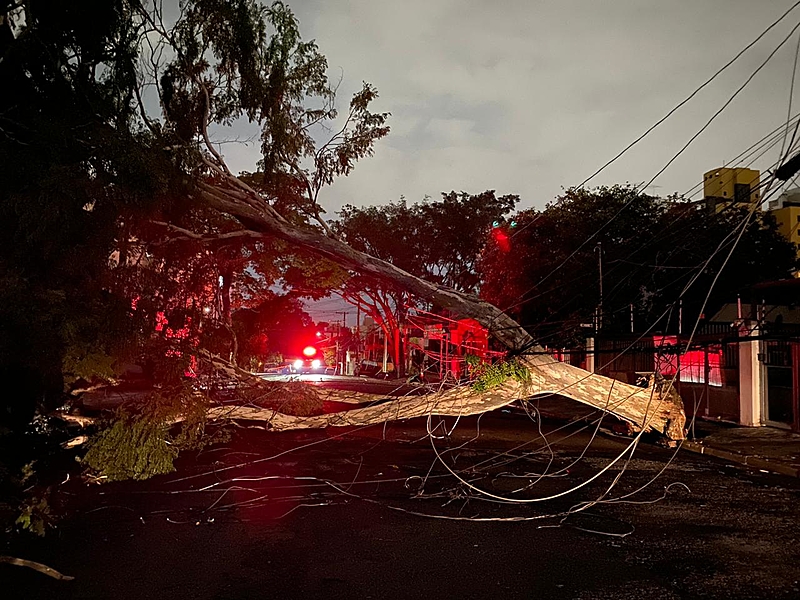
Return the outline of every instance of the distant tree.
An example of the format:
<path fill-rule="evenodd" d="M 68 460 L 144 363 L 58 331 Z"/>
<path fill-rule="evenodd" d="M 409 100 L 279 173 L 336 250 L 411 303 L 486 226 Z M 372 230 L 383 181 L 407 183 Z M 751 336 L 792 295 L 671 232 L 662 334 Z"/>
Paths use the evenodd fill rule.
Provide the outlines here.
<path fill-rule="evenodd" d="M 477 293 L 479 278 L 476 269 L 476 262 L 493 224 L 511 211 L 519 200 L 513 195 L 497 196 L 493 190 L 474 195 L 461 192 L 443 193 L 440 201 L 426 201 L 409 205 L 403 200 L 386 205 L 360 208 L 346 205 L 340 212 L 340 219 L 332 224 L 332 230 L 354 248 L 369 253 L 424 279 L 468 293 Z M 401 286 L 367 275 L 353 274 L 338 291 L 347 302 L 359 307 L 381 327 L 390 342 L 389 351 L 398 374 L 404 376 L 406 345 L 405 340 L 408 310 L 420 301 Z"/>
<path fill-rule="evenodd" d="M 481 257 L 482 296 L 515 315 L 543 343 L 555 345 L 578 343 L 585 337 L 580 324 L 593 323 L 600 301 L 600 260 L 603 271 L 602 327 L 605 332 L 629 331 L 631 305 L 634 312 L 634 323 L 639 331 L 654 324 L 659 331 L 677 327 L 678 304 L 681 300 L 684 328 L 702 315 L 710 316 L 725 302 L 756 282 L 789 277 L 797 265 L 793 246 L 779 234 L 769 213 L 756 212 L 745 227 L 741 239 L 737 242 L 737 228 L 745 223 L 748 210 L 731 208 L 719 213 L 710 213 L 702 206 L 676 197 L 664 199 L 642 194 L 630 186 L 612 186 L 593 190 L 571 189 L 542 211 L 526 210 L 515 216 L 517 228 L 509 232 L 509 246 L 502 249 L 498 243 L 488 243 Z M 727 255 L 735 243 L 735 248 L 724 270 Z M 706 297 L 722 268 L 707 302 Z"/>
<path fill-rule="evenodd" d="M 477 271 L 477 260 L 493 227 L 502 222 L 514 209 L 519 200 L 518 195 L 507 195 L 497 196 L 492 189 L 475 195 L 462 192 L 443 193 L 441 201 L 421 203 L 415 207 L 423 224 L 420 234 L 424 241 L 422 263 L 425 279 L 468 293 L 478 293 L 480 285 L 480 277 Z"/>

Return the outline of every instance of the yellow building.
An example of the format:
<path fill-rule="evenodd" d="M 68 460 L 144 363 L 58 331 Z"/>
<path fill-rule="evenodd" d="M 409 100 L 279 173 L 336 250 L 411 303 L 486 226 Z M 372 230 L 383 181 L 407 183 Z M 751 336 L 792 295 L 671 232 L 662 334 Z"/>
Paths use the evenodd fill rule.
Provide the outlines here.
<path fill-rule="evenodd" d="M 800 257 L 800 188 L 785 191 L 777 200 L 770 201 L 769 206 L 770 213 L 774 216 L 777 222 L 779 231 L 790 241 L 797 245 L 798 253 Z"/>
<path fill-rule="evenodd" d="M 719 211 L 732 203 L 743 204 L 760 203 L 761 197 L 759 188 L 760 182 L 760 171 L 744 168 L 734 168 L 720 167 L 704 174 L 704 196 L 709 209 Z"/>

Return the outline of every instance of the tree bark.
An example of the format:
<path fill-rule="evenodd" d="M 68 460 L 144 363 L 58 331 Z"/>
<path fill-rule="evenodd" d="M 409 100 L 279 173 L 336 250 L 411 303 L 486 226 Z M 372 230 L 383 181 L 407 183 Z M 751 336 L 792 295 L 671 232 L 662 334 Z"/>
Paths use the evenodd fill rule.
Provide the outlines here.
<path fill-rule="evenodd" d="M 526 386 L 514 380 L 510 380 L 487 392 L 477 392 L 467 385 L 421 395 L 390 397 L 372 394 L 326 390 L 320 392 L 325 400 L 340 402 L 357 403 L 359 407 L 339 412 L 310 416 L 297 416 L 284 414 L 267 409 L 249 406 L 220 406 L 210 408 L 208 414 L 210 418 L 240 419 L 266 421 L 271 429 L 279 431 L 337 426 L 361 426 L 430 415 L 449 416 L 467 416 L 495 410 L 527 395 Z"/>
<path fill-rule="evenodd" d="M 558 394 L 614 414 L 639 429 L 652 430 L 674 440 L 684 438 L 685 416 L 681 399 L 670 386 L 660 389 L 654 386 L 646 389 L 622 383 L 554 360 L 541 348 L 521 326 L 495 306 L 474 296 L 423 280 L 389 263 L 355 250 L 343 242 L 310 227 L 297 227 L 275 218 L 268 211 L 258 211 L 250 204 L 241 201 L 221 187 L 199 183 L 202 197 L 212 207 L 237 219 L 247 228 L 265 235 L 273 236 L 329 259 L 345 268 L 393 282 L 418 297 L 463 316 L 477 320 L 514 355 L 532 352 L 522 358 L 531 375 L 532 383 L 525 395 Z M 394 409 L 395 418 L 407 418 L 424 414 L 473 414 L 471 406 L 479 413 L 515 400 L 513 393 L 492 392 L 484 400 L 469 391 L 452 391 L 440 396 L 402 399 Z M 328 415 L 300 420 L 275 416 L 272 421 L 274 428 L 311 427 L 386 421 L 386 406 L 379 409 L 359 409 L 334 418 Z M 241 419 L 252 408 L 235 411 Z"/>
<path fill-rule="evenodd" d="M 209 409 L 208 417 L 212 419 L 240 419 L 266 422 L 269 428 L 276 431 L 343 426 L 361 426 L 430 415 L 459 417 L 480 414 L 506 406 L 517 400 L 528 399 L 554 394 L 574 399 L 612 414 L 630 424 L 633 431 L 645 431 L 660 434 L 671 440 L 683 439 L 684 411 L 677 412 L 673 395 L 663 394 L 657 389 L 632 386 L 589 373 L 573 367 L 569 371 L 561 368 L 567 365 L 552 360 L 549 364 L 537 357 L 533 362 L 525 362 L 531 373 L 531 380 L 525 384 L 511 379 L 486 392 L 477 392 L 469 384 L 421 395 L 393 397 L 349 391 L 319 390 L 324 401 L 355 404 L 355 408 L 332 413 L 309 416 L 298 416 L 281 413 L 271 409 L 254 406 L 214 406 Z"/>

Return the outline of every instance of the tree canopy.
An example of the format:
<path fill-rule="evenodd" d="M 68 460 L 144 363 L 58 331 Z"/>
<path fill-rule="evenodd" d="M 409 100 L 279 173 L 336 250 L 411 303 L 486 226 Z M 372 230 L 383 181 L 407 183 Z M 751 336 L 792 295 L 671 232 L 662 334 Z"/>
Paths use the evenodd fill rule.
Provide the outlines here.
<path fill-rule="evenodd" d="M 332 224 L 332 230 L 352 247 L 384 260 L 424 279 L 468 293 L 476 293 L 480 284 L 476 263 L 493 224 L 512 211 L 519 199 L 513 195 L 497 196 L 493 189 L 477 194 L 451 192 L 443 193 L 440 201 L 427 200 L 409 205 L 404 199 L 381 206 L 357 207 L 349 205 L 342 208 L 339 219 Z M 355 273 L 344 282 L 338 293 L 348 302 L 359 307 L 381 327 L 389 340 L 393 363 L 402 375 L 405 353 L 404 342 L 408 311 L 419 302 L 407 289 L 378 278 Z"/>
<path fill-rule="evenodd" d="M 637 332 L 652 326 L 661 331 L 677 329 L 679 302 L 685 329 L 703 315 L 710 318 L 722 303 L 734 301 L 737 293 L 755 283 L 789 277 L 798 266 L 794 246 L 780 235 L 770 214 L 758 211 L 750 217 L 748 209 L 734 208 L 711 214 L 703 206 L 676 197 L 663 199 L 643 194 L 629 185 L 594 189 L 571 189 L 542 211 L 531 209 L 514 216 L 517 227 L 508 231 L 509 245 L 505 249 L 498 243 L 488 244 L 480 259 L 480 272 L 484 281 L 481 292 L 484 297 L 519 317 L 524 326 L 544 343 L 559 346 L 581 341 L 586 336 L 580 325 L 594 323 L 600 303 L 600 271 L 602 267 L 602 330 L 608 333 L 630 331 L 631 308 Z"/>
<path fill-rule="evenodd" d="M 196 0 L 183 4 L 176 21 L 168 23 L 158 3 L 80 0 L 67 4 L 42 2 L 3 5 L 0 41 L 0 76 L 5 91 L 0 100 L 0 156 L 6 170 L 0 198 L 0 277 L 2 281 L 0 361 L 6 374 L 22 375 L 30 391 L 18 399 L 23 422 L 43 395 L 57 402 L 66 380 L 95 375 L 112 378 L 146 349 L 159 314 L 187 340 L 199 341 L 203 310 L 210 307 L 230 331 L 232 309 L 260 304 L 259 295 L 282 276 L 297 282 L 308 269 L 325 270 L 307 257 L 294 258 L 292 246 L 258 236 L 238 235 L 242 223 L 199 198 L 230 176 L 229 193 L 250 194 L 249 203 L 285 222 L 325 224 L 316 198 L 320 190 L 372 152 L 373 142 L 387 133 L 386 114 L 370 113 L 369 104 L 378 94 L 368 83 L 353 97 L 343 118 L 337 119 L 335 90 L 327 80 L 327 62 L 314 43 L 301 40 L 295 16 L 280 1 L 266 7 L 252 0 Z M 234 179 L 211 141 L 210 128 L 226 126 L 241 117 L 260 127 L 262 158 L 258 172 Z M 321 143 L 317 142 L 321 130 L 333 132 Z"/>
<path fill-rule="evenodd" d="M 4 378 L 15 377 L 25 382 L 3 408 L 12 421 L 29 416 L 35 402 L 56 403 L 65 378 L 76 378 L 90 371 L 111 375 L 111 355 L 126 358 L 136 340 L 137 323 L 127 315 L 131 299 L 115 294 L 109 258 L 132 211 L 147 213 L 171 195 L 172 179 L 164 173 L 170 169 L 149 151 L 149 137 L 135 126 L 133 92 L 136 79 L 137 29 L 126 2 L 86 1 L 73 3 L 38 2 L 4 6 L 0 52 L 0 158 L 5 172 L 0 190 L 0 364 Z"/>

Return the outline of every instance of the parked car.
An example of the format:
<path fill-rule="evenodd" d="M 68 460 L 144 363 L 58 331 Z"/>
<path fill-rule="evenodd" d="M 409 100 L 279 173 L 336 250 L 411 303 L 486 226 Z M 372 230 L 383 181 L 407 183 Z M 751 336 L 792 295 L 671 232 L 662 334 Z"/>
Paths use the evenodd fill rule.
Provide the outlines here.
<path fill-rule="evenodd" d="M 392 379 L 397 377 L 394 373 L 393 366 L 389 362 L 389 370 L 385 372 L 382 368 L 382 364 L 375 361 L 362 360 L 357 367 L 356 373 L 358 376 L 382 379 Z"/>

